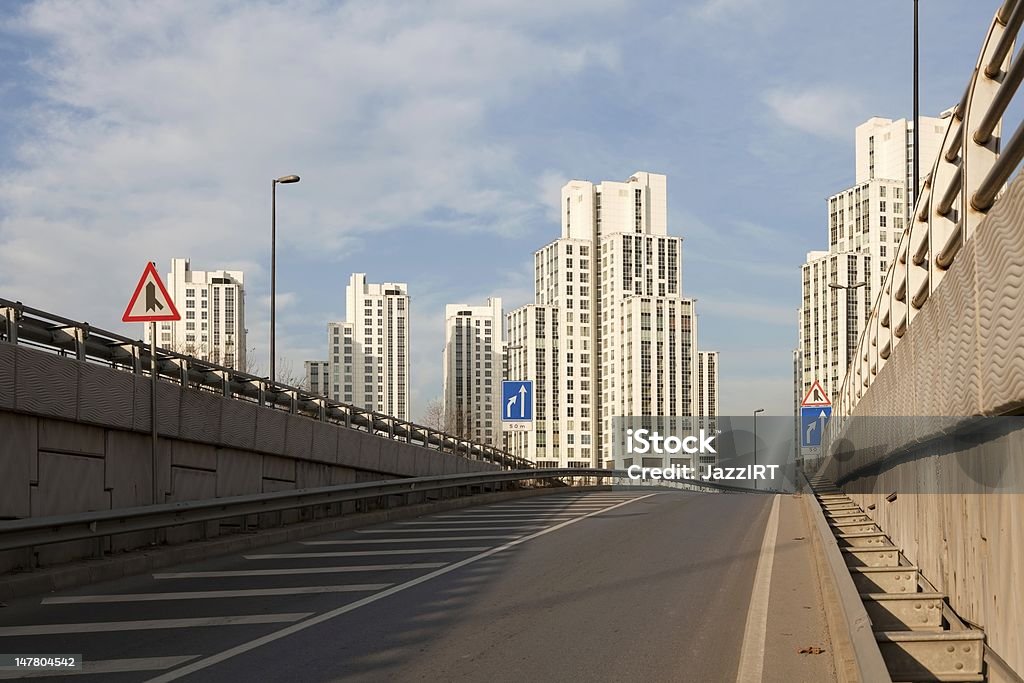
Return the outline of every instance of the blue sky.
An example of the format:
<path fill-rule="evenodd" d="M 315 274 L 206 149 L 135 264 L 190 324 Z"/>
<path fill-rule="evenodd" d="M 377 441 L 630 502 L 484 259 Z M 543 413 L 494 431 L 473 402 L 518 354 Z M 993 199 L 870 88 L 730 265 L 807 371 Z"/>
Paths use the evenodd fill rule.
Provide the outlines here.
<path fill-rule="evenodd" d="M 558 236 L 558 190 L 567 179 L 622 180 L 638 169 L 668 174 L 670 233 L 684 237 L 684 293 L 698 298 L 700 347 L 721 350 L 721 413 L 790 413 L 800 265 L 807 251 L 825 247 L 825 198 L 853 182 L 853 126 L 872 115 L 900 118 L 911 114 L 911 0 L 828 3 L 809 0 L 715 0 L 635 3 L 622 0 L 452 0 L 448 2 L 7 2 L 0 31 L 0 296 L 141 337 L 141 329 L 118 322 L 145 261 L 154 259 L 165 273 L 173 256 L 189 257 L 195 269 L 237 268 L 246 270 L 248 343 L 267 366 L 270 179 L 291 172 L 303 182 L 279 189 L 278 200 L 278 350 L 294 367 L 325 354 L 325 323 L 344 315 L 344 286 L 351 271 L 367 272 L 370 281 L 408 281 L 412 299 L 413 417 L 439 392 L 444 305 L 503 296 L 507 310 L 532 300 L 532 252 Z M 936 114 L 960 99 L 997 2 L 922 1 L 922 114 Z"/>

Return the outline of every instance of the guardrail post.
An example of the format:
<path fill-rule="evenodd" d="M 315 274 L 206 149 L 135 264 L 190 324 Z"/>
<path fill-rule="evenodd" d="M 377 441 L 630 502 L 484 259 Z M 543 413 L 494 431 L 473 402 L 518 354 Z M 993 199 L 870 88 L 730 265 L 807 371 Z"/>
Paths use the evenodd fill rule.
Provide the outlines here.
<path fill-rule="evenodd" d="M 85 342 L 89 335 L 89 328 L 87 323 L 85 323 L 80 327 L 76 327 L 73 334 L 75 341 L 75 351 L 77 360 L 82 361 L 86 361 L 86 346 Z"/>
<path fill-rule="evenodd" d="M 18 329 L 19 323 L 22 313 L 22 305 L 19 301 L 14 306 L 2 308 L 4 323 L 4 337 L 8 343 L 17 344 L 18 340 Z"/>

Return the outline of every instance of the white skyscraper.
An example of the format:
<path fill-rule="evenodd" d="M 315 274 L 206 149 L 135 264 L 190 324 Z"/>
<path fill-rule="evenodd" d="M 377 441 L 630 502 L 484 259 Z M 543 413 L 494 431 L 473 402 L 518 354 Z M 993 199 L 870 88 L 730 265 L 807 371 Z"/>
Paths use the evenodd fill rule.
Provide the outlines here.
<path fill-rule="evenodd" d="M 443 354 L 443 403 L 445 430 L 480 444 L 501 446 L 502 442 L 499 406 L 503 364 L 502 332 L 504 325 L 501 298 L 488 298 L 486 305 L 450 304 L 446 306 L 445 343 Z"/>
<path fill-rule="evenodd" d="M 855 183 L 858 185 L 875 178 L 901 181 L 904 189 L 903 195 L 910 198 L 904 218 L 909 217 L 909 211 L 913 204 L 913 139 L 914 121 L 905 119 L 894 120 L 874 117 L 855 128 L 855 160 L 856 168 Z M 930 172 L 949 122 L 948 111 L 939 118 L 920 116 L 920 133 L 919 138 L 921 161 L 919 170 L 921 183 Z"/>
<path fill-rule="evenodd" d="M 158 346 L 238 370 L 246 370 L 246 335 L 244 307 L 243 271 L 196 271 L 191 269 L 189 260 L 182 258 L 171 259 L 171 269 L 166 281 L 168 291 L 182 317 L 180 321 L 158 323 Z M 144 340 L 150 342 L 150 324 L 145 324 Z"/>
<path fill-rule="evenodd" d="M 856 185 L 827 198 L 829 251 L 810 251 L 802 268 L 802 304 L 800 309 L 798 362 L 800 374 L 797 391 L 802 398 L 815 379 L 820 380 L 831 396 L 837 391 L 851 359 L 865 321 L 907 225 L 912 211 L 913 122 L 875 117 L 858 126 L 855 133 Z M 948 122 L 946 118 L 921 117 L 921 179 L 930 172 Z"/>
<path fill-rule="evenodd" d="M 698 395 L 698 402 L 697 415 L 702 418 L 707 418 L 705 423 L 713 428 L 717 423 L 717 418 L 719 409 L 718 400 L 719 353 L 715 351 L 698 351 L 698 375 L 697 379 Z"/>
<path fill-rule="evenodd" d="M 322 392 L 331 399 L 409 420 L 409 297 L 406 283 L 368 284 L 364 273 L 352 274 L 346 289 L 346 321 L 327 323 L 328 354 L 326 379 L 324 379 L 324 361 L 306 361 L 307 385 L 312 387 L 314 370 L 319 376 L 318 382 Z"/>
<path fill-rule="evenodd" d="M 612 418 L 618 416 L 689 417 L 696 413 L 695 332 L 693 302 L 681 295 L 681 239 L 667 234 L 666 176 L 639 171 L 624 182 L 570 181 L 561 192 L 562 237 L 535 253 L 535 302 L 508 314 L 509 378 L 536 380 L 534 431 L 513 434 L 509 441 L 514 453 L 548 467 L 588 467 L 612 462 Z"/>

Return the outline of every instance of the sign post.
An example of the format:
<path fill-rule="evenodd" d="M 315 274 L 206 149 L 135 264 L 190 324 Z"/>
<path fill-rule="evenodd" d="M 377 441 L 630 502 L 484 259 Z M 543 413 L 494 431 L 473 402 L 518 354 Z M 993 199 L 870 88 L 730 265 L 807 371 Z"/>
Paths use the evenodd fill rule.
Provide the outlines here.
<path fill-rule="evenodd" d="M 157 384 L 158 372 L 156 350 L 157 321 L 179 321 L 181 317 L 157 272 L 154 263 L 150 262 L 146 266 L 122 317 L 123 322 L 150 322 L 150 352 L 151 392 L 150 410 L 151 414 L 151 459 L 152 481 L 152 504 L 160 504 L 157 468 L 158 457 Z"/>

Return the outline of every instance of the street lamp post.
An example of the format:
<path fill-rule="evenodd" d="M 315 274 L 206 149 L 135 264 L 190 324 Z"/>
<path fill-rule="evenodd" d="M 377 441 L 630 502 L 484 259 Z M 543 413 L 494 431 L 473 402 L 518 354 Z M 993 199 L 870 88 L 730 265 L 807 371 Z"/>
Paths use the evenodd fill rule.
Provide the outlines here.
<path fill-rule="evenodd" d="M 758 413 L 762 413 L 766 409 L 760 408 L 753 411 L 753 458 L 755 470 L 757 465 L 757 437 L 756 422 Z M 757 490 L 757 479 L 755 475 L 754 480 L 754 486 Z"/>
<path fill-rule="evenodd" d="M 286 175 L 272 180 L 272 225 L 271 258 L 270 335 L 270 377 L 271 383 L 276 383 L 276 349 L 275 345 L 276 339 L 276 188 L 277 184 L 299 183 L 300 177 L 296 175 Z"/>

